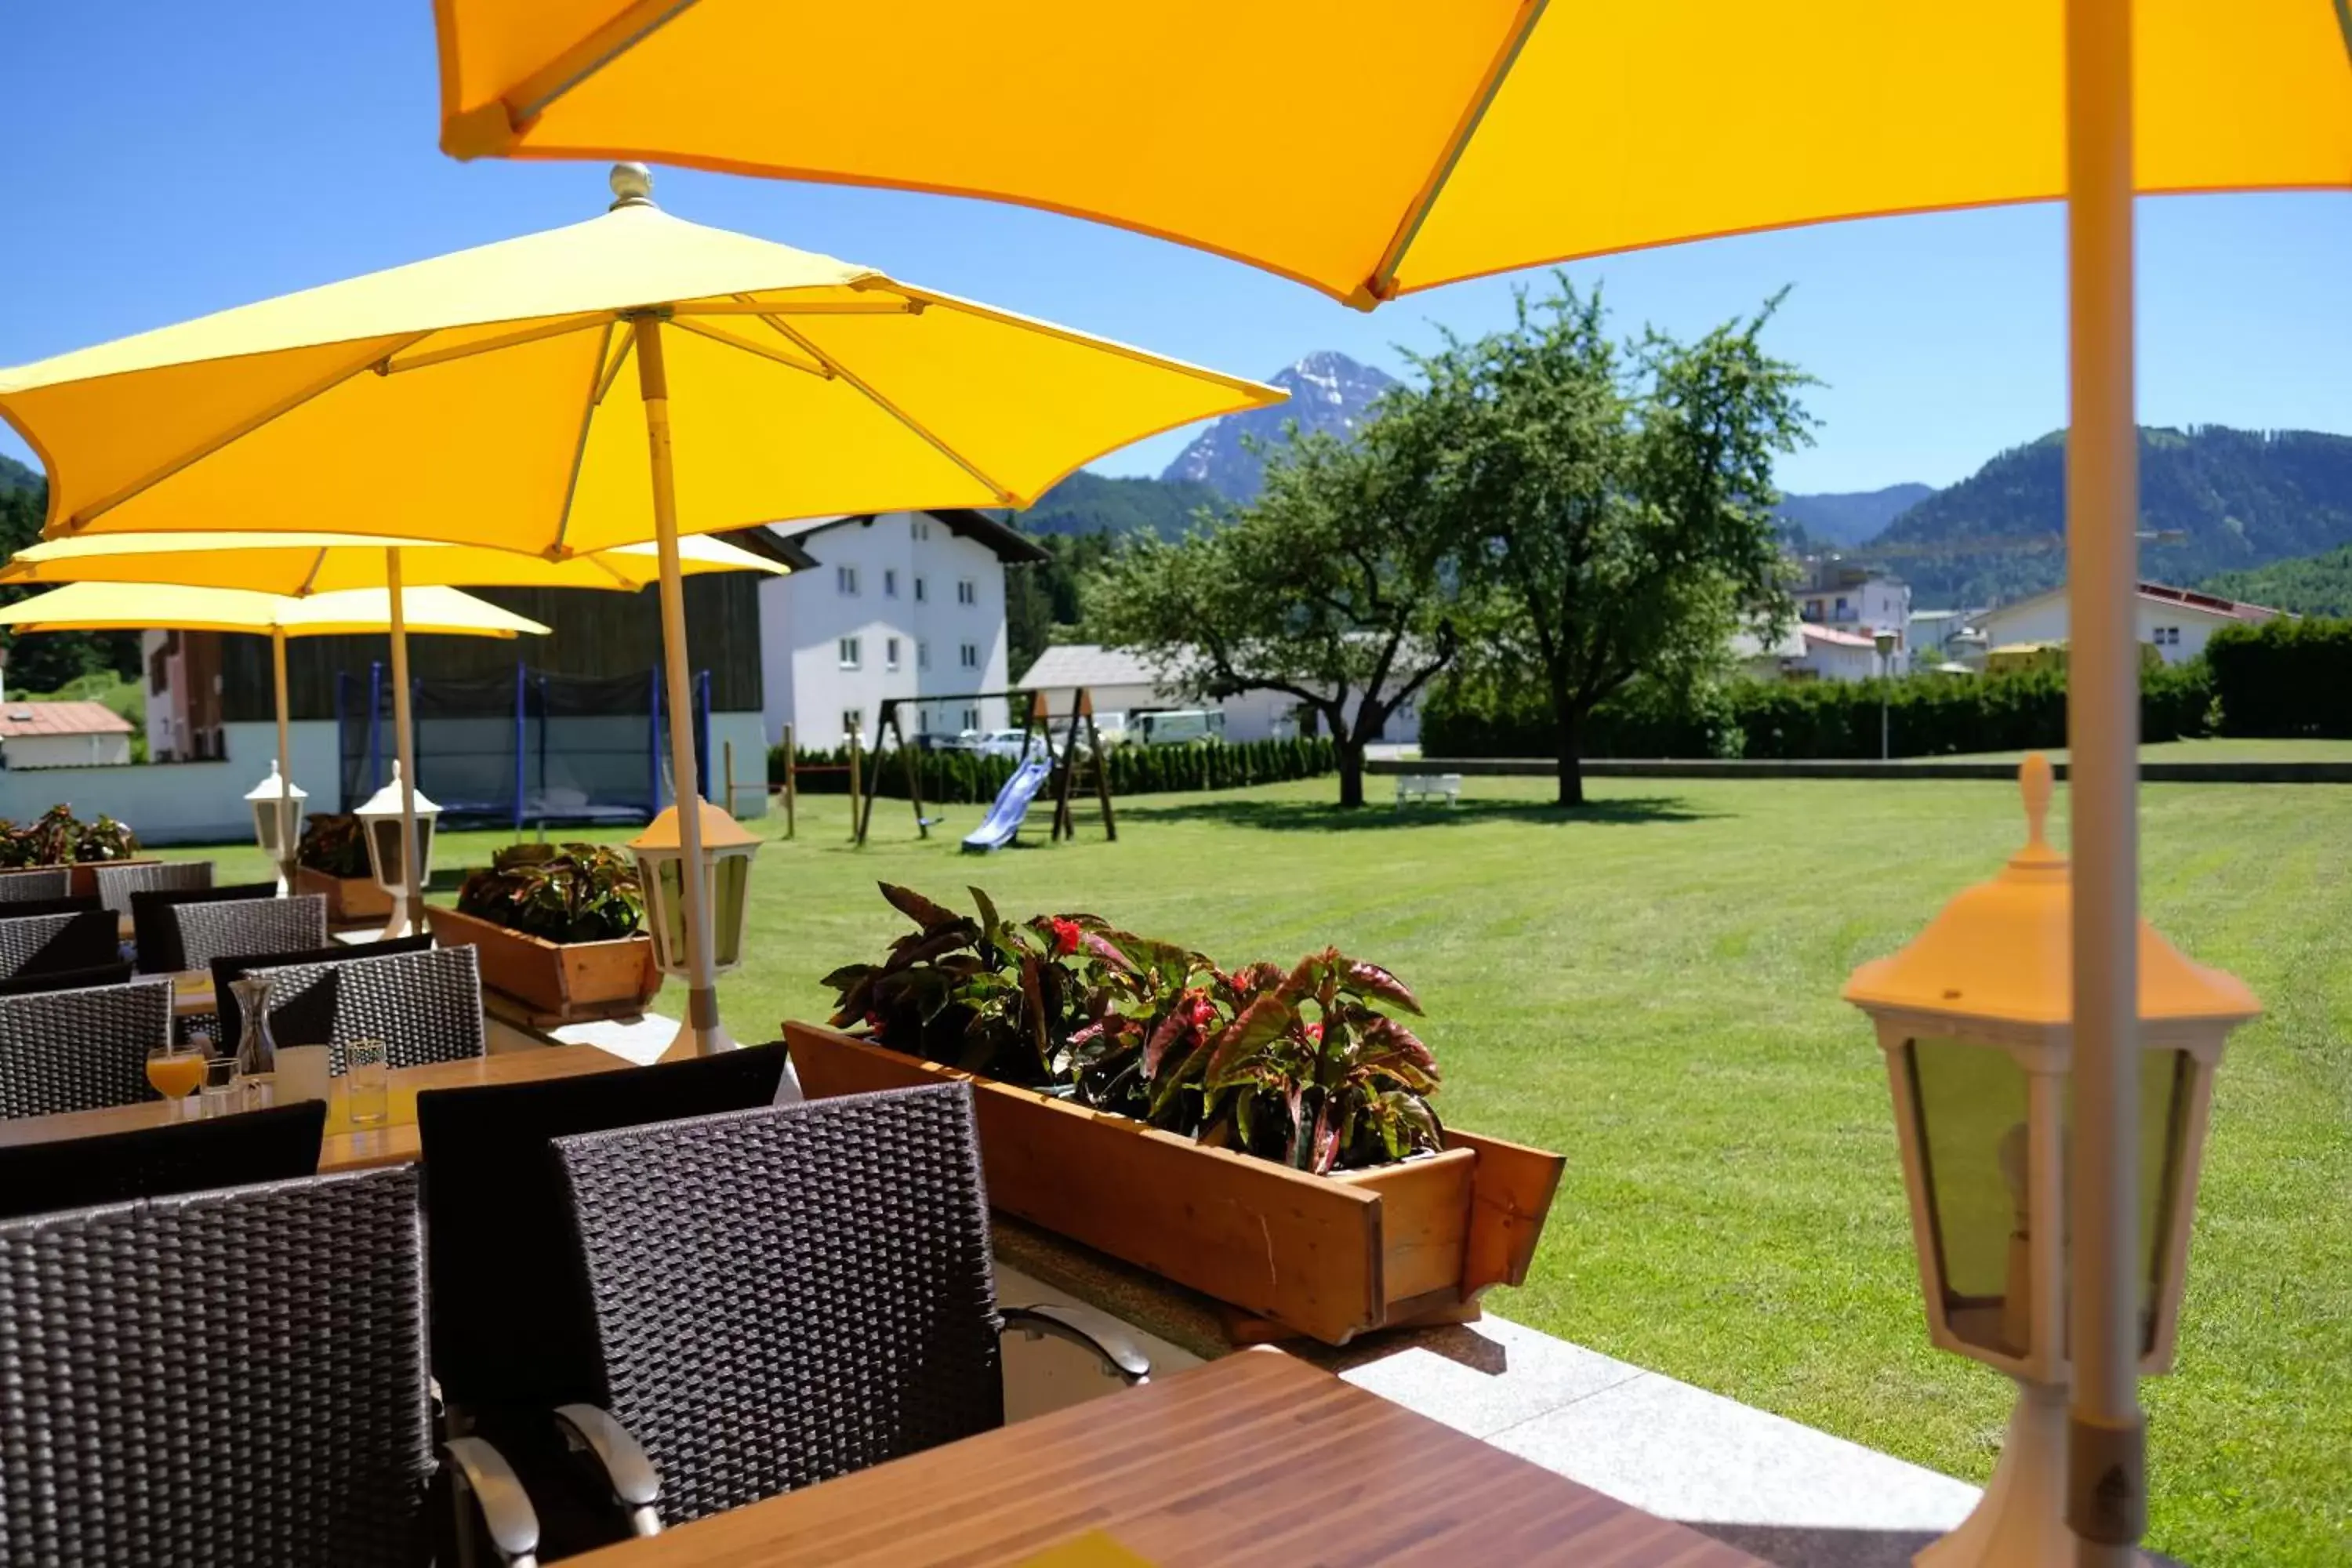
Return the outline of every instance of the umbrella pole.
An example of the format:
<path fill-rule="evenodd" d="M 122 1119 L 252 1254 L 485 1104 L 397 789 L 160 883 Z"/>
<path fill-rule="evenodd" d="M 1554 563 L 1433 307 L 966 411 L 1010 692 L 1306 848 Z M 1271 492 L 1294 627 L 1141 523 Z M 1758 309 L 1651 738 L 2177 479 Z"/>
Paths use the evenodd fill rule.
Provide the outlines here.
<path fill-rule="evenodd" d="M 415 927 L 422 910 L 422 892 L 415 810 L 416 774 L 414 751 L 401 550 L 395 547 L 385 550 L 395 737 L 401 784 L 402 821 L 402 889 L 382 937 L 387 940 L 408 936 Z"/>
<path fill-rule="evenodd" d="M 2137 518 L 2134 343 L 2132 30 L 2130 0 L 2067 0 L 2066 19 L 2070 425 L 2068 448 L 2073 988 L 2074 1000 L 2071 1342 L 2074 1375 L 2068 1432 L 2067 1515 L 2083 1568 L 2116 1568 L 2134 1562 L 2146 1515 L 2144 1421 L 2138 1405 L 2137 1128 L 2137 809 L 2139 658 L 2135 627 Z"/>
<path fill-rule="evenodd" d="M 647 432 L 660 580 L 659 592 L 674 796 L 684 873 L 681 887 L 688 979 L 688 1018 L 665 1058 L 714 1054 L 735 1046 L 719 1021 L 710 937 L 709 882 L 704 872 L 699 787 L 693 744 L 687 633 L 683 609 L 666 368 L 659 321 L 647 312 L 634 321 L 635 346 Z"/>
<path fill-rule="evenodd" d="M 287 637 L 283 626 L 273 626 L 271 634 L 274 690 L 280 792 L 277 808 L 278 859 L 278 893 L 280 898 L 290 894 L 295 858 L 289 807 L 291 785 Z"/>

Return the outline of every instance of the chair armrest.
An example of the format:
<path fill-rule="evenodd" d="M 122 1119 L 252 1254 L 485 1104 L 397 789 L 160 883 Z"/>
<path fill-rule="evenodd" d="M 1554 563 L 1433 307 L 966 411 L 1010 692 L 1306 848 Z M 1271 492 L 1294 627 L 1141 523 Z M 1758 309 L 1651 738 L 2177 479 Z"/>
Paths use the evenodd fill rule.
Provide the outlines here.
<path fill-rule="evenodd" d="M 1070 1342 L 1095 1353 L 1108 1370 L 1132 1385 L 1149 1382 L 1150 1362 L 1122 1323 L 1107 1314 L 1084 1307 L 1065 1303 L 1040 1303 L 1030 1306 L 999 1306 L 1007 1327 L 1017 1327 L 1032 1337 L 1049 1335 Z"/>
<path fill-rule="evenodd" d="M 444 1460 L 451 1468 L 456 1491 L 460 1494 L 460 1528 L 464 1528 L 462 1496 L 470 1495 L 474 1500 L 480 1524 L 506 1568 L 535 1568 L 541 1531 L 536 1511 L 513 1468 L 500 1452 L 483 1438 L 466 1436 L 449 1439 L 441 1446 Z"/>
<path fill-rule="evenodd" d="M 618 1505 L 627 1511 L 632 1534 L 642 1538 L 660 1533 L 662 1527 L 657 1509 L 661 1486 L 659 1473 L 637 1440 L 606 1411 L 589 1404 L 572 1404 L 557 1407 L 551 1414 L 569 1447 L 593 1457 Z"/>

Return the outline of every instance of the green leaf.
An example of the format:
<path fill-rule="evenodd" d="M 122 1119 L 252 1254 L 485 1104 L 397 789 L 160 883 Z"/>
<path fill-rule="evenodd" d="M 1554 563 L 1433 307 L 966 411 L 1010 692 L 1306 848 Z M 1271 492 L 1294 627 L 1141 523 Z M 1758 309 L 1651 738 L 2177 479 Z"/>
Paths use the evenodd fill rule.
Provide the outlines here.
<path fill-rule="evenodd" d="M 842 991 L 876 972 L 876 965 L 854 963 L 836 969 L 821 979 L 819 984 L 828 989 Z"/>

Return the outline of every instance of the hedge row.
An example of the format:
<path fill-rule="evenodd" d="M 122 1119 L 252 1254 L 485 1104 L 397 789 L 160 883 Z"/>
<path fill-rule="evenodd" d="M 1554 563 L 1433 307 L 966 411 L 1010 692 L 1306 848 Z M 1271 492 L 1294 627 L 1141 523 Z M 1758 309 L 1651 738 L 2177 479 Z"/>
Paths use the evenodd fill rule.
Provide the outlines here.
<path fill-rule="evenodd" d="M 1121 745 L 1105 751 L 1110 785 L 1115 795 L 1223 788 L 1319 776 L 1336 771 L 1336 751 L 1328 737 L 1228 743 L 1210 742 L 1176 746 Z M 924 801 L 946 805 L 984 804 L 992 800 L 1014 770 L 1013 760 L 962 752 L 916 752 Z M 795 789 L 810 795 L 847 794 L 846 748 L 821 751 L 801 748 L 798 760 L 801 770 L 818 767 L 839 771 L 799 773 Z M 863 787 L 884 798 L 904 799 L 908 792 L 904 762 L 896 751 L 878 756 L 865 754 L 861 763 Z M 767 773 L 772 788 L 783 784 L 785 760 L 782 747 L 771 747 Z"/>
<path fill-rule="evenodd" d="M 1580 738 L 1580 753 L 1589 757 L 1741 757 L 1780 759 L 1875 757 L 1879 752 L 1884 700 L 1889 754 L 1903 758 L 2064 746 L 2066 679 L 2062 672 L 2035 671 L 1989 677 L 1918 676 L 1885 681 L 1737 682 L 1678 700 L 1634 688 L 1593 712 Z M 1557 748 L 1549 709 L 1537 691 L 1498 693 L 1458 685 L 1440 689 L 1424 707 L 1421 747 L 1430 757 L 1551 756 Z M 2142 738 L 2152 742 L 2210 733 L 2215 703 L 2214 677 L 2201 661 L 2177 667 L 2152 667 L 2142 675 Z"/>
<path fill-rule="evenodd" d="M 2224 721 L 2222 733 L 2251 737 L 2352 737 L 2352 620 L 2310 618 L 2276 620 L 2259 626 L 2235 625 L 2218 631 L 2203 651 Z"/>

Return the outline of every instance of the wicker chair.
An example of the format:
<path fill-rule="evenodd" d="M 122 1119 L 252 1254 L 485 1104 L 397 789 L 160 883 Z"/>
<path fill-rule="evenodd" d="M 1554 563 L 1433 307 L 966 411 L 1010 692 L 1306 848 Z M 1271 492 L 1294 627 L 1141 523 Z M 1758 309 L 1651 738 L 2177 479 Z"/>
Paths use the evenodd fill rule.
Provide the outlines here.
<path fill-rule="evenodd" d="M 144 1076 L 148 1049 L 166 1038 L 172 1026 L 173 985 L 167 981 L 146 981 L 104 988 L 0 997 L 0 1117 L 15 1118 L 138 1103 L 153 1097 Z"/>
<path fill-rule="evenodd" d="M 481 1057 L 487 1052 L 486 1029 L 476 949 L 461 946 L 377 957 L 249 971 L 270 981 L 270 1029 L 278 1045 L 327 1043 L 331 1074 L 344 1072 L 344 1047 L 355 1037 L 384 1040 L 390 1066 L 394 1068 Z"/>
<path fill-rule="evenodd" d="M 276 893 L 275 883 L 264 882 L 196 890 L 133 892 L 130 897 L 136 959 L 142 973 L 172 973 L 190 968 L 181 951 L 179 926 L 173 910 L 187 904 L 272 899 Z"/>
<path fill-rule="evenodd" d="M 12 917 L 0 912 L 0 975 L 33 974 L 93 967 L 120 961 L 118 918 L 103 910 L 79 912 Z"/>
<path fill-rule="evenodd" d="M 336 1564 L 340 1568 L 412 1568 L 428 1558 L 427 1495 L 436 1468 L 425 1373 L 421 1242 L 414 1169 L 391 1168 L 73 1211 L 0 1223 L 0 1365 L 8 1368 L 8 1441 L 0 1447 L 0 1552 L 10 1563 L 202 1563 L 226 1568 Z M 489 1496 L 503 1497 L 495 1455 L 470 1442 L 444 1450 L 473 1479 L 490 1474 Z M 499 1538 L 508 1556 L 536 1534 L 509 1520 Z"/>
<path fill-rule="evenodd" d="M 946 1083 L 565 1138 L 554 1143 L 569 1188 L 610 1414 L 574 1405 L 563 1411 L 591 1450 L 622 1449 L 609 1468 L 617 1504 L 677 1522 L 701 1517 L 998 1426 L 1003 1419 L 998 1336 L 1007 1321 L 1084 1343 L 1135 1382 L 1149 1366 L 1106 1317 L 1067 1307 L 999 1310 L 993 1293 L 989 1221 L 969 1086 Z M 651 1468 L 632 1463 L 625 1446 L 633 1436 Z"/>
<path fill-rule="evenodd" d="M 308 1176 L 316 1173 L 327 1107 L 324 1101 L 310 1100 L 229 1116 L 173 1122 L 116 1133 L 0 1147 L 0 1218 Z"/>
<path fill-rule="evenodd" d="M 222 1039 L 235 1041 L 242 1030 L 242 1014 L 230 982 L 261 971 L 327 963 L 338 963 L 386 955 L 430 951 L 435 942 L 428 933 L 368 942 L 333 943 L 314 949 L 217 958 L 210 963 L 215 1005 Z"/>
<path fill-rule="evenodd" d="M 134 967 L 130 962 L 119 961 L 112 963 L 95 965 L 85 968 L 47 972 L 19 973 L 0 980 L 0 995 L 18 994 L 84 989 L 129 984 L 134 977 Z"/>
<path fill-rule="evenodd" d="M 265 898 L 172 906 L 172 917 L 178 929 L 183 969 L 205 970 L 215 957 L 320 948 L 328 941 L 325 895 L 312 894 L 280 899 Z"/>
<path fill-rule="evenodd" d="M 214 884 L 214 865 L 210 860 L 111 865 L 101 864 L 92 867 L 95 884 L 103 906 L 120 915 L 131 914 L 131 894 L 144 891 L 187 891 L 210 889 Z"/>
<path fill-rule="evenodd" d="M 69 894 L 71 875 L 69 868 L 57 867 L 0 873 L 0 904 L 65 898 Z"/>

